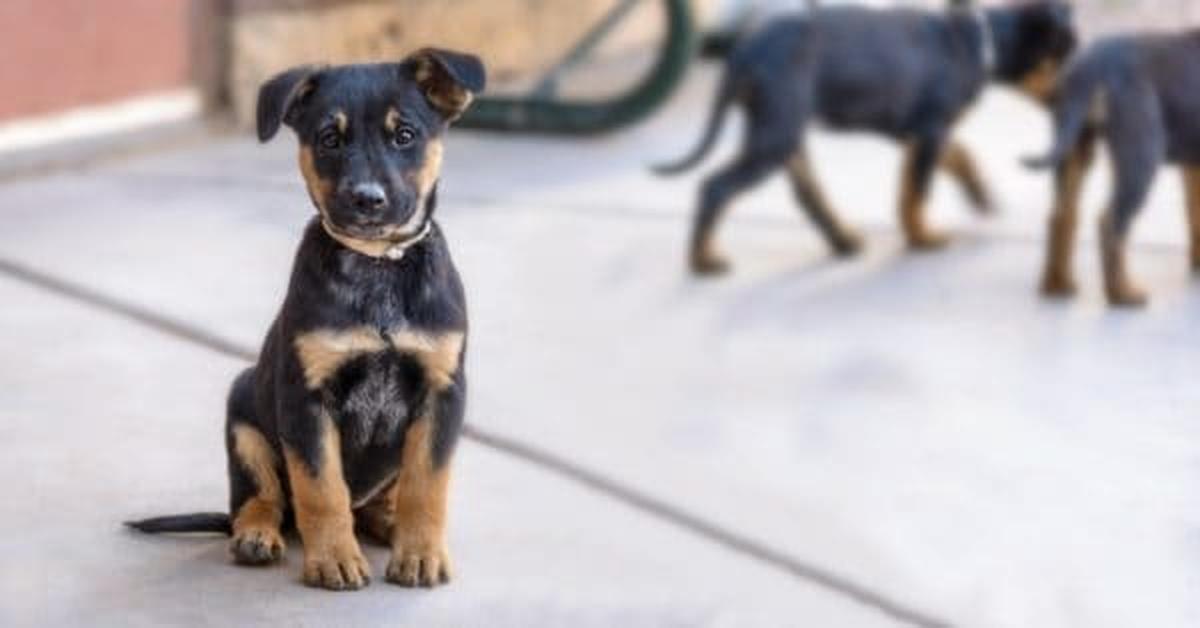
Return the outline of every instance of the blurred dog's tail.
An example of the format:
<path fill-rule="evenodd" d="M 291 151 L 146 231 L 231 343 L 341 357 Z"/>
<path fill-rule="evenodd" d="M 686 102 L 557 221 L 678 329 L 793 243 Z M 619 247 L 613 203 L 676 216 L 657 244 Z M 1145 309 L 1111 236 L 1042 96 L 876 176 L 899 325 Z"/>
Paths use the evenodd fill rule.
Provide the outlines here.
<path fill-rule="evenodd" d="M 678 161 L 672 163 L 656 165 L 651 168 L 654 173 L 661 176 L 670 176 L 680 174 L 698 165 L 708 154 L 717 140 L 722 127 L 725 116 L 734 99 L 736 92 L 736 85 L 732 72 L 727 72 L 723 79 L 711 108 L 704 134 L 699 143 L 687 156 Z"/>
<path fill-rule="evenodd" d="M 1087 126 L 1099 124 L 1105 116 L 1106 100 L 1106 90 L 1103 85 L 1090 80 L 1065 81 L 1059 94 L 1055 116 L 1054 142 L 1050 151 L 1042 157 L 1023 157 L 1022 162 L 1028 169 L 1043 170 L 1058 167 L 1075 146 Z"/>
<path fill-rule="evenodd" d="M 140 532 L 152 534 L 167 533 L 215 533 L 227 535 L 232 535 L 231 517 L 227 513 L 207 512 L 197 513 L 163 516 L 134 521 L 126 521 L 125 525 Z"/>

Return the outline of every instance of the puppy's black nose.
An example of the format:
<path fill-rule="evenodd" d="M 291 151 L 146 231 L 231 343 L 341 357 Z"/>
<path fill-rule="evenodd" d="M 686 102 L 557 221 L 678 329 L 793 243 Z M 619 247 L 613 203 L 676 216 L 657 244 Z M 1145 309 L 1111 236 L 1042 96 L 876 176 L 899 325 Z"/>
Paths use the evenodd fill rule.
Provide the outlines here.
<path fill-rule="evenodd" d="M 352 199 L 355 205 L 358 209 L 365 210 L 377 211 L 385 207 L 387 203 L 387 196 L 382 186 L 376 183 L 363 183 L 355 186 L 352 190 Z"/>

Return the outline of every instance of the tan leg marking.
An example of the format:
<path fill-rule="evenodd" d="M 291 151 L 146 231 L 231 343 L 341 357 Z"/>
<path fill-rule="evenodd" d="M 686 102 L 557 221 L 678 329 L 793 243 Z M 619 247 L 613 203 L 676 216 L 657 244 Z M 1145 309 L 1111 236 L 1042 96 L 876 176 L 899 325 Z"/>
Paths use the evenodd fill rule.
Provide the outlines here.
<path fill-rule="evenodd" d="M 789 159 L 787 166 L 795 195 L 839 255 L 850 256 L 860 252 L 863 246 L 863 241 L 860 235 L 842 223 L 833 209 L 813 171 L 809 159 L 800 151 Z"/>
<path fill-rule="evenodd" d="M 389 581 L 405 586 L 434 586 L 448 581 L 451 576 L 451 563 L 446 540 L 447 495 L 450 476 L 448 463 L 436 469 L 432 455 L 432 433 L 434 426 L 434 418 L 431 412 L 427 412 L 408 428 L 402 453 L 401 466 L 391 497 L 393 509 L 391 537 L 392 557 L 386 572 Z"/>
<path fill-rule="evenodd" d="M 465 337 L 464 332 L 449 332 L 438 334 L 432 334 L 407 330 L 390 332 L 391 343 L 398 352 L 413 355 L 422 367 L 431 386 L 437 393 L 452 385 L 454 376 L 458 370 Z"/>
<path fill-rule="evenodd" d="M 1200 272 L 1200 166 L 1185 166 L 1184 171 L 1186 194 L 1187 198 L 1190 233 L 1191 263 L 1193 270 Z"/>
<path fill-rule="evenodd" d="M 1112 213 L 1111 209 L 1101 218 L 1100 229 L 1100 244 L 1106 293 L 1110 304 L 1115 306 L 1130 307 L 1139 307 L 1147 304 L 1147 294 L 1133 282 L 1128 271 L 1125 248 L 1125 238 L 1116 233 L 1112 225 Z"/>
<path fill-rule="evenodd" d="M 316 470 L 311 469 L 300 457 L 285 446 L 284 455 L 291 485 L 296 524 L 304 546 L 304 560 L 303 579 L 306 584 L 337 590 L 360 588 L 369 582 L 370 570 L 355 537 L 350 495 L 343 473 L 338 432 L 331 419 L 326 415 L 322 420 L 322 437 L 320 462 Z"/>
<path fill-rule="evenodd" d="M 980 213 L 991 213 L 994 209 L 990 193 L 984 179 L 980 173 L 974 159 L 968 150 L 960 143 L 952 141 L 946 145 L 939 165 L 955 179 L 971 201 L 973 207 Z"/>
<path fill-rule="evenodd" d="M 699 275 L 714 276 L 727 273 L 730 268 L 729 262 L 723 255 L 719 253 L 715 243 L 715 229 L 712 229 L 691 252 L 689 258 L 689 265 L 692 271 Z"/>
<path fill-rule="evenodd" d="M 1084 139 L 1067 157 L 1056 177 L 1055 205 L 1049 223 L 1049 237 L 1047 241 L 1047 255 L 1041 283 L 1041 292 L 1046 296 L 1064 297 L 1073 296 L 1076 291 L 1072 262 L 1078 219 L 1079 203 L 1085 180 L 1094 156 L 1094 140 Z"/>
<path fill-rule="evenodd" d="M 258 430 L 245 424 L 235 424 L 232 429 L 234 452 L 238 461 L 254 481 L 258 492 L 242 504 L 234 515 L 232 524 L 233 530 L 230 549 L 239 564 L 259 565 L 273 562 L 282 558 L 285 548 L 285 543 L 280 531 L 284 509 L 284 496 L 278 474 L 280 467 L 276 453 Z"/>
<path fill-rule="evenodd" d="M 375 329 L 367 327 L 359 327 L 342 330 L 320 329 L 298 335 L 293 342 L 303 371 L 307 387 L 311 390 L 319 389 L 345 363 L 361 355 L 382 351 L 388 348 L 388 344 Z"/>
<path fill-rule="evenodd" d="M 925 217 L 925 197 L 915 178 L 915 162 L 918 149 L 914 142 L 907 148 L 901 175 L 900 208 L 901 224 L 910 248 L 917 250 L 931 250 L 941 248 L 949 244 L 949 235 L 929 229 Z"/>

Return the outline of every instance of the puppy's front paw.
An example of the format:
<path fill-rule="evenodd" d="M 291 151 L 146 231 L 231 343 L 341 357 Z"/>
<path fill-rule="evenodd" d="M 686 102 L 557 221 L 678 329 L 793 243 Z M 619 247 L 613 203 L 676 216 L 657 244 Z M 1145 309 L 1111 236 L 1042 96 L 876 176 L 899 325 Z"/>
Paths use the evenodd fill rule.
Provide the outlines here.
<path fill-rule="evenodd" d="M 935 251 L 945 248 L 951 241 L 951 237 L 948 233 L 936 231 L 924 231 L 908 235 L 908 245 L 911 250 L 921 252 Z"/>
<path fill-rule="evenodd" d="M 714 277 L 726 274 L 730 271 L 731 266 L 727 260 L 717 255 L 711 254 L 705 254 L 693 255 L 690 259 L 690 268 L 694 275 L 705 277 Z"/>
<path fill-rule="evenodd" d="M 1040 290 L 1043 295 L 1050 298 L 1069 298 L 1075 296 L 1077 288 L 1075 281 L 1069 277 L 1056 273 L 1049 273 L 1044 276 L 1040 286 Z"/>
<path fill-rule="evenodd" d="M 1149 300 L 1146 292 L 1140 288 L 1130 285 L 1125 285 L 1118 288 L 1109 290 L 1107 295 L 1109 303 L 1114 307 L 1131 308 L 1140 308 L 1146 306 Z"/>
<path fill-rule="evenodd" d="M 356 540 L 351 536 L 347 539 L 331 543 L 324 547 L 314 548 L 305 548 L 303 579 L 306 585 L 333 590 L 356 590 L 370 583 L 370 568 L 362 553 Z"/>
<path fill-rule="evenodd" d="M 431 587 L 448 582 L 452 575 L 450 557 L 444 543 L 419 543 L 408 545 L 397 543 L 393 549 L 393 555 L 386 572 L 387 581 L 406 587 Z"/>
<path fill-rule="evenodd" d="M 230 543 L 230 550 L 237 564 L 254 566 L 270 564 L 281 559 L 284 553 L 286 545 L 278 529 L 266 527 L 254 527 L 236 531 Z"/>
<path fill-rule="evenodd" d="M 835 254 L 839 257 L 847 258 L 856 256 L 861 253 L 864 248 L 865 244 L 864 238 L 857 232 L 846 230 L 837 237 L 832 243 Z"/>

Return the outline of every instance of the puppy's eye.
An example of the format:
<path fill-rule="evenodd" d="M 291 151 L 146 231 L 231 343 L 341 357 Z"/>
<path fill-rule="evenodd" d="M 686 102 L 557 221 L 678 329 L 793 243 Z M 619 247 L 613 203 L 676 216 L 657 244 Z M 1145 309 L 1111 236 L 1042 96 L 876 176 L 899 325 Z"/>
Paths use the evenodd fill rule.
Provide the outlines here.
<path fill-rule="evenodd" d="M 322 131 L 318 137 L 318 142 L 321 148 L 327 150 L 335 150 L 341 146 L 342 140 L 340 133 L 334 129 L 327 129 Z"/>
<path fill-rule="evenodd" d="M 392 139 L 393 144 L 399 148 L 405 148 L 412 145 L 416 139 L 416 131 L 410 127 L 404 126 L 397 129 L 394 133 Z"/>

